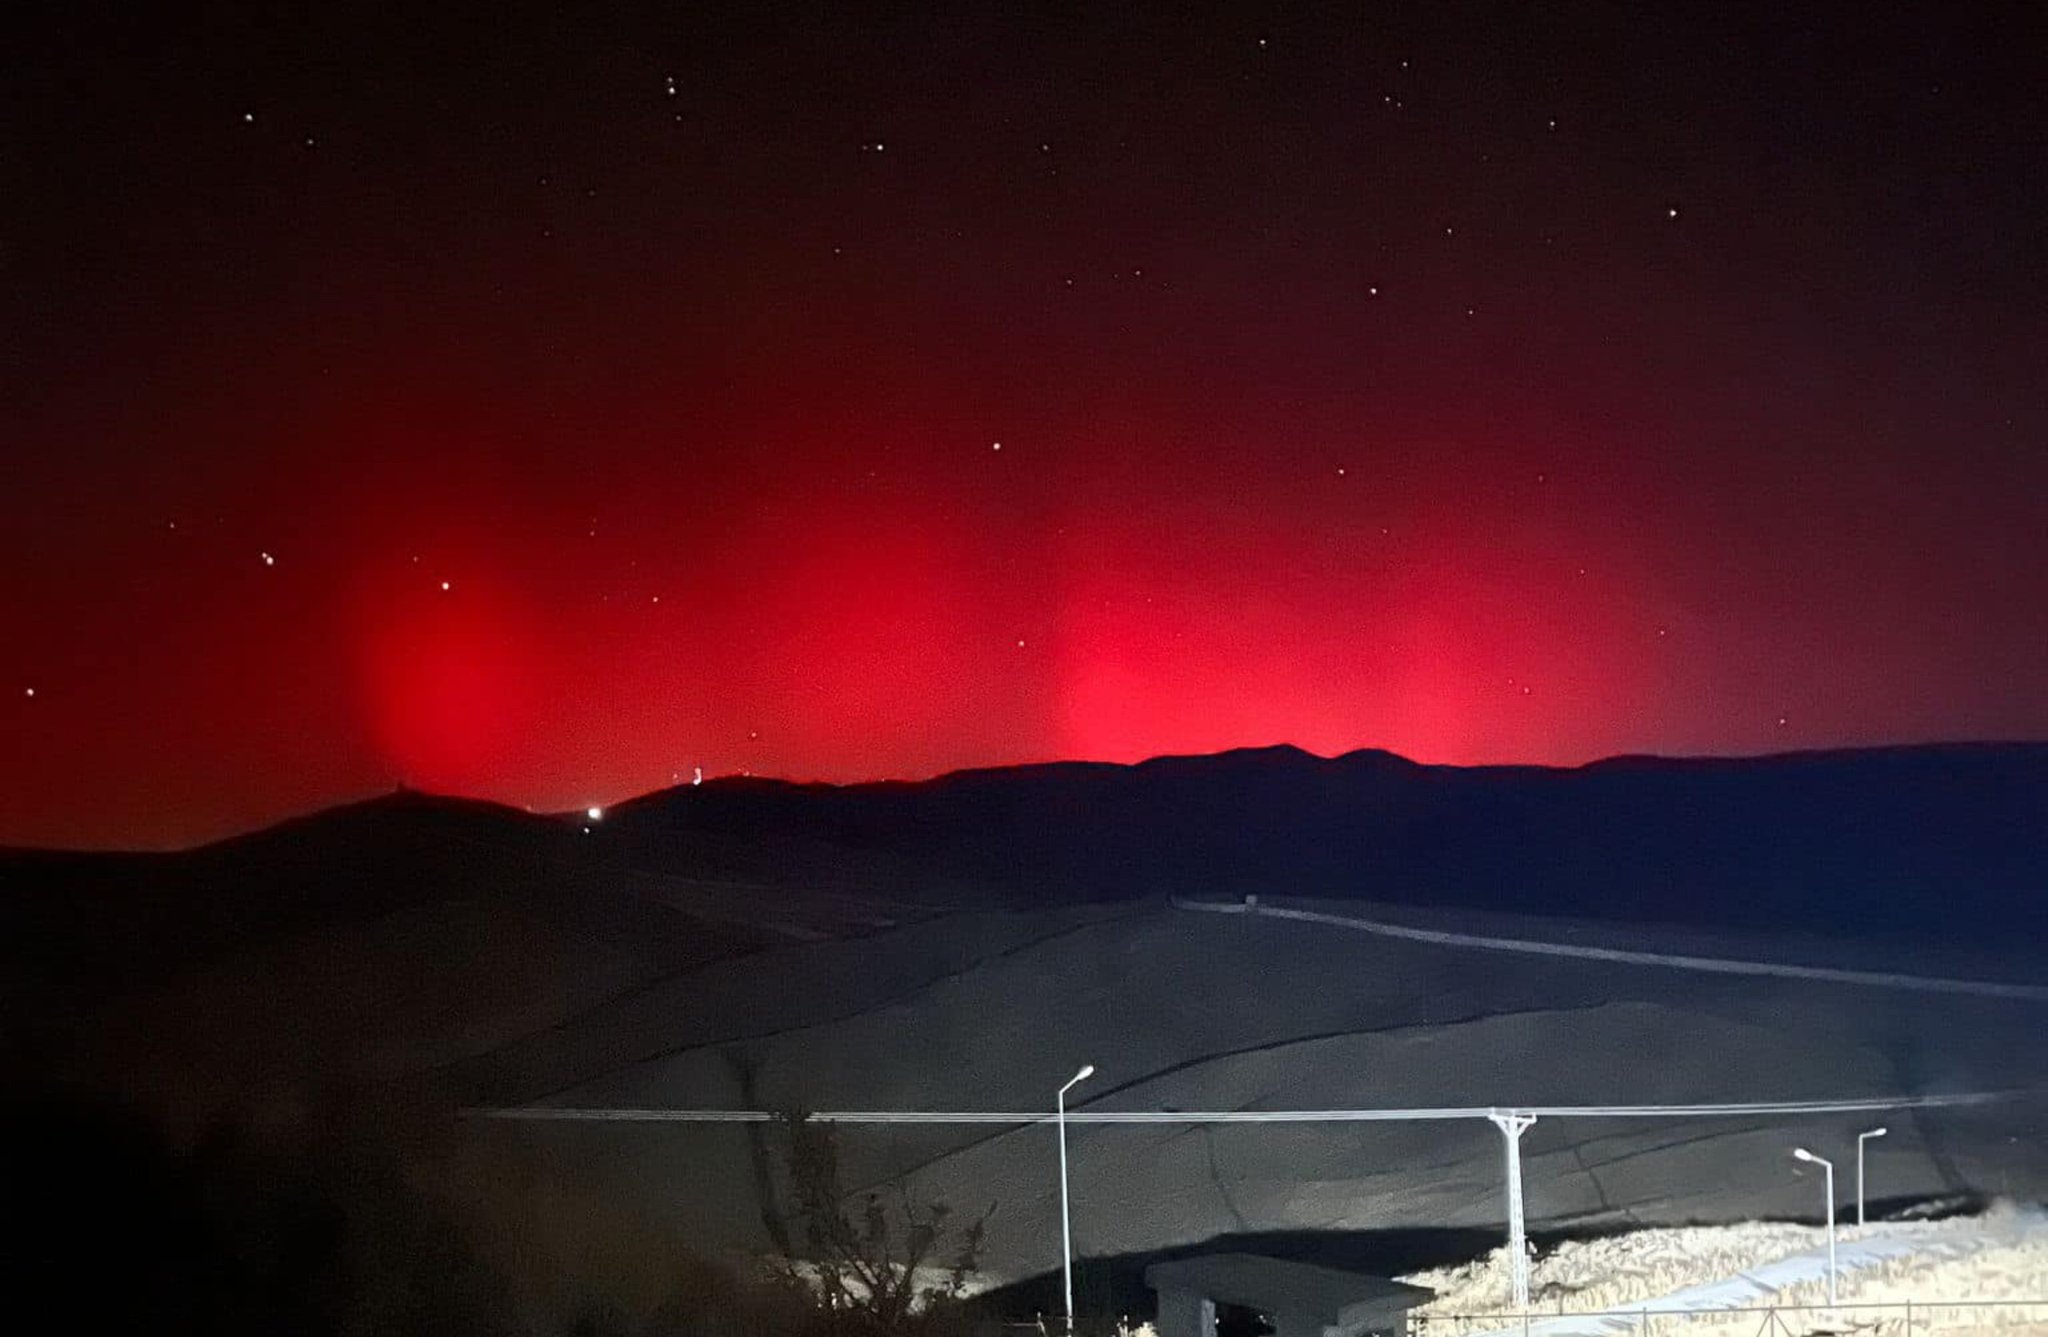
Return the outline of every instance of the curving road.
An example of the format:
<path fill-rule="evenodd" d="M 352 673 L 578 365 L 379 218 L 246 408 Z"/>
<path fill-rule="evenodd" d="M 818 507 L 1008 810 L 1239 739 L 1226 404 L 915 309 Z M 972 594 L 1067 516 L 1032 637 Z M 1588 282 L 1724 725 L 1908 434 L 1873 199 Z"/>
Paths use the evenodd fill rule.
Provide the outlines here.
<path fill-rule="evenodd" d="M 1442 946 L 1673 969 L 1725 975 L 1772 977 L 1929 993 L 1971 996 L 2048 1003 L 2048 986 L 1699 956 L 1581 945 L 1429 929 L 1324 912 L 1246 902 L 1200 902 L 1173 900 L 1174 909 L 1203 913 L 1246 915 L 1339 927 L 1385 938 Z"/>

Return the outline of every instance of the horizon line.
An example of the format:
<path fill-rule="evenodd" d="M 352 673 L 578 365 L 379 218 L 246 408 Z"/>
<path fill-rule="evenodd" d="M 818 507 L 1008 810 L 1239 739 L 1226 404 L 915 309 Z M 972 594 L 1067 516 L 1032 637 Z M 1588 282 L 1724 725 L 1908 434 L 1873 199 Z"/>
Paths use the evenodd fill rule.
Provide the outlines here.
<path fill-rule="evenodd" d="M 703 786 L 754 785 L 802 790 L 846 790 L 917 787 L 965 777 L 1058 768 L 1134 770 L 1163 763 L 1211 760 L 1249 754 L 1294 754 L 1325 764 L 1363 757 L 1385 757 L 1418 770 L 1579 772 L 1620 763 L 1734 764 L 1862 754 L 2048 747 L 2048 738 L 1949 737 L 1914 741 L 1793 748 L 1763 752 L 1617 752 L 1574 763 L 1536 762 L 1424 762 L 1384 747 L 1366 745 L 1326 754 L 1292 742 L 1238 745 L 1209 752 L 1163 752 L 1128 762 L 1089 758 L 1054 758 L 963 766 L 922 775 L 836 780 L 730 772 L 635 792 L 618 800 L 557 808 L 539 807 L 485 795 L 430 788 L 397 779 L 387 788 L 334 799 L 180 843 L 80 845 L 15 844 L 0 840 L 0 856 L 76 854 L 117 855 L 173 855 L 206 849 L 342 811 L 407 796 L 442 802 L 494 808 L 515 815 L 570 822 L 592 807 L 607 813 Z"/>

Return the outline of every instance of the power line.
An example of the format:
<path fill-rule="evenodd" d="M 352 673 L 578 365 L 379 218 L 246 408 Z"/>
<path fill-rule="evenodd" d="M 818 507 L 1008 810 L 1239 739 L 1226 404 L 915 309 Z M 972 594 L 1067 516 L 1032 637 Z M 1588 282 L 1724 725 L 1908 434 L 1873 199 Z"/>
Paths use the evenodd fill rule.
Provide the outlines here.
<path fill-rule="evenodd" d="M 1625 1118 L 1638 1119 L 1836 1114 L 1979 1106 L 2016 1097 L 2016 1092 L 1981 1092 L 1942 1095 L 1877 1097 L 1827 1101 L 1562 1106 L 1424 1107 L 1381 1109 L 1142 1111 L 1072 1110 L 1065 1115 L 1069 1123 L 1110 1124 L 1287 1124 L 1488 1120 L 1509 1113 L 1546 1118 Z M 471 1107 L 460 1111 L 467 1118 L 537 1122 L 693 1123 L 773 1123 L 790 1116 L 769 1111 L 664 1108 L 660 1107 Z M 1033 1126 L 1056 1121 L 1051 1112 L 991 1111 L 811 1111 L 800 1116 L 807 1122 L 845 1124 Z"/>

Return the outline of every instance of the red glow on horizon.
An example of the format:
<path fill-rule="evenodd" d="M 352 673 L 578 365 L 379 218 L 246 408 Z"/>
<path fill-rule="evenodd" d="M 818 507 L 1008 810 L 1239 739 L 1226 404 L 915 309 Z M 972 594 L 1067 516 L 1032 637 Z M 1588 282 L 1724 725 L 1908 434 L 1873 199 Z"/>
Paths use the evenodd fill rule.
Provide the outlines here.
<path fill-rule="evenodd" d="M 528 617 L 489 580 L 467 581 L 446 591 L 422 577 L 419 589 L 364 610 L 356 645 L 361 709 L 372 738 L 398 779 L 414 788 L 484 796 L 503 793 L 503 776 L 530 761 L 532 735 L 544 706 L 535 666 L 544 649 Z"/>

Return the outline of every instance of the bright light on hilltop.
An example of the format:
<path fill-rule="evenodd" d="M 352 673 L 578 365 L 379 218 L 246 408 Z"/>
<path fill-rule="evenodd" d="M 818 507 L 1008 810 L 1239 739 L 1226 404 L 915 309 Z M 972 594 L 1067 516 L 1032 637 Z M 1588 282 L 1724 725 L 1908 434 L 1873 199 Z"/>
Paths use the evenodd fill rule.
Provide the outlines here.
<path fill-rule="evenodd" d="M 591 806 L 586 811 L 586 815 L 589 820 L 594 822 L 602 820 L 603 814 L 603 809 L 598 806 Z"/>

